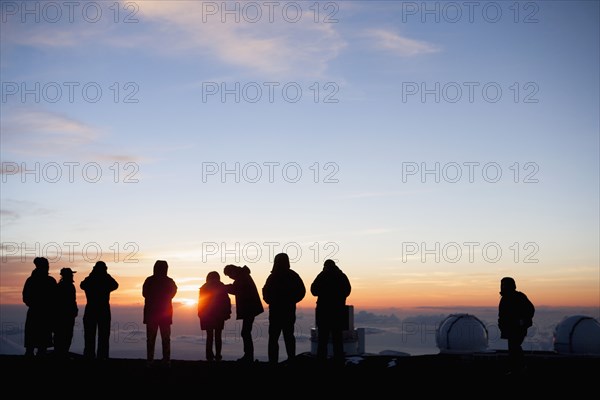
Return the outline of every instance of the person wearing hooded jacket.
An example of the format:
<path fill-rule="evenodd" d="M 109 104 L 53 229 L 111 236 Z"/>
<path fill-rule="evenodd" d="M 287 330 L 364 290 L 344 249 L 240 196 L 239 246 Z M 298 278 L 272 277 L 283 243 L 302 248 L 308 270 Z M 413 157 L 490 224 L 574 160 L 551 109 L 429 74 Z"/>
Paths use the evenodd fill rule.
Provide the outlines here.
<path fill-rule="evenodd" d="M 41 356 L 45 355 L 48 347 L 53 347 L 53 327 L 52 314 L 55 301 L 57 283 L 55 278 L 49 275 L 49 263 L 47 258 L 43 257 L 36 257 L 33 261 L 35 268 L 26 280 L 22 290 L 22 300 L 28 308 L 27 310 L 24 331 L 24 346 L 26 350 L 25 355 L 30 356 L 36 355 Z"/>
<path fill-rule="evenodd" d="M 528 328 L 532 326 L 535 309 L 534 305 L 524 293 L 516 290 L 516 281 L 511 277 L 505 277 L 501 279 L 500 300 L 498 310 L 498 327 L 500 331 L 501 339 L 506 339 L 508 343 L 509 374 L 518 374 L 522 372 L 525 367 L 524 362 L 524 353 L 522 348 L 522 344 L 527 334 Z"/>
<path fill-rule="evenodd" d="M 172 300 L 176 294 L 178 288 L 174 280 L 168 276 L 168 263 L 164 260 L 157 260 L 154 265 L 153 270 L 153 275 L 147 277 L 143 283 L 142 294 L 144 298 L 143 323 L 146 324 L 147 364 L 152 364 L 154 360 L 155 345 L 159 329 L 161 334 L 162 354 L 162 360 L 167 366 L 170 365 L 170 359 L 171 349 L 170 345 L 171 327 L 173 319 L 173 311 Z"/>
<path fill-rule="evenodd" d="M 333 260 L 329 259 L 324 262 L 323 270 L 317 275 L 310 288 L 312 295 L 317 297 L 316 306 L 316 317 L 315 319 L 318 332 L 317 358 L 321 361 L 326 361 L 328 354 L 328 350 L 329 338 L 331 337 L 334 362 L 342 361 L 344 356 L 343 341 L 343 330 L 347 325 L 346 298 L 351 294 L 351 285 L 347 276 L 336 264 Z"/>
<path fill-rule="evenodd" d="M 270 364 L 278 364 L 279 348 L 278 341 L 281 334 L 283 335 L 288 361 L 292 361 L 296 355 L 296 342 L 294 334 L 294 330 L 296 318 L 296 304 L 304 298 L 306 293 L 306 288 L 300 276 L 295 271 L 291 269 L 289 257 L 286 253 L 280 253 L 275 256 L 272 269 L 262 289 L 263 300 L 269 305 L 268 352 L 268 360 Z"/>
<path fill-rule="evenodd" d="M 111 318 L 110 299 L 110 293 L 119 287 L 118 283 L 107 271 L 107 266 L 105 262 L 101 261 L 97 261 L 89 275 L 80 283 L 80 288 L 85 292 L 86 298 L 86 305 L 84 309 L 83 321 L 84 329 L 84 357 L 91 359 L 106 360 L 109 356 L 109 345 Z M 96 335 L 97 337 L 97 349 L 96 346 Z"/>
<path fill-rule="evenodd" d="M 264 312 L 264 308 L 256 285 L 251 275 L 250 268 L 246 266 L 240 267 L 232 264 L 224 266 L 224 274 L 233 280 L 233 283 L 226 285 L 227 292 L 235 296 L 236 320 L 242 320 L 241 336 L 243 341 L 243 346 L 244 356 L 237 361 L 250 362 L 254 361 L 254 347 L 252 335 L 252 330 L 254 322 L 256 316 Z"/>
<path fill-rule="evenodd" d="M 222 361 L 222 332 L 224 328 L 226 320 L 230 319 L 231 313 L 231 302 L 224 283 L 220 279 L 220 274 L 216 271 L 212 271 L 207 274 L 205 283 L 199 289 L 199 294 L 197 312 L 200 322 L 200 329 L 206 331 L 206 357 L 207 361 Z"/>

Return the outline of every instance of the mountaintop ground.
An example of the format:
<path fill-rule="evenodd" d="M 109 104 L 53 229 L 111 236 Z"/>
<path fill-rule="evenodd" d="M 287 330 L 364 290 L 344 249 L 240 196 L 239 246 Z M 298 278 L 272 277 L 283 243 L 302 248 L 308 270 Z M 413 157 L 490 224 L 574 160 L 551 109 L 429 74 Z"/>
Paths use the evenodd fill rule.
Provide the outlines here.
<path fill-rule="evenodd" d="M 66 389 L 75 395 L 83 390 L 90 390 L 92 394 L 156 393 L 164 391 L 187 393 L 217 393 L 229 398 L 232 394 L 265 397 L 278 394 L 300 396 L 326 394 L 355 397 L 359 393 L 376 396 L 409 391 L 429 398 L 430 394 L 458 391 L 466 397 L 494 395 L 498 392 L 512 392 L 516 395 L 528 393 L 533 395 L 565 393 L 571 397 L 577 393 L 586 394 L 595 389 L 600 371 L 600 356 L 567 356 L 549 352 L 528 352 L 526 357 L 527 369 L 520 375 L 506 375 L 507 357 L 505 351 L 489 353 L 441 354 L 415 356 L 401 355 L 373 355 L 347 356 L 343 365 L 321 364 L 309 353 L 299 354 L 294 361 L 285 361 L 273 366 L 265 362 L 244 363 L 233 361 L 208 362 L 204 361 L 172 360 L 169 366 L 157 362 L 149 367 L 145 359 L 110 359 L 102 361 L 89 361 L 76 354 L 66 360 L 58 360 L 50 355 L 30 358 L 20 355 L 0 355 L 4 387 L 17 382 L 29 391 Z"/>

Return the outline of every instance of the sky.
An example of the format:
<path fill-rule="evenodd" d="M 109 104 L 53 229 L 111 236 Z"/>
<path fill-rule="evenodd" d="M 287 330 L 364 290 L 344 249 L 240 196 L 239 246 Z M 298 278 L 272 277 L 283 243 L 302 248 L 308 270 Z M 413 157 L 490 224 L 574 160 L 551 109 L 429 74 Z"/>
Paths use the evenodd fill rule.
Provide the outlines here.
<path fill-rule="evenodd" d="M 463 306 L 497 307 L 500 278 L 511 275 L 537 306 L 600 308 L 599 97 L 600 3 L 596 1 L 464 2 L 334 1 L 108 1 L 1 1 L 0 49 L 1 99 L 1 226 L 0 305 L 21 304 L 21 290 L 37 255 L 50 259 L 50 274 L 58 279 L 62 267 L 74 268 L 76 286 L 101 259 L 121 286 L 110 296 L 113 305 L 142 305 L 141 287 L 157 259 L 166 260 L 179 289 L 174 301 L 192 307 L 208 271 L 221 272 L 226 264 L 247 265 L 259 289 L 264 285 L 276 253 L 286 252 L 308 288 L 326 259 L 334 259 L 353 284 L 348 304 L 370 308 Z M 316 299 L 309 292 L 299 306 L 313 308 Z M 83 293 L 78 289 L 78 304 L 85 304 Z"/>

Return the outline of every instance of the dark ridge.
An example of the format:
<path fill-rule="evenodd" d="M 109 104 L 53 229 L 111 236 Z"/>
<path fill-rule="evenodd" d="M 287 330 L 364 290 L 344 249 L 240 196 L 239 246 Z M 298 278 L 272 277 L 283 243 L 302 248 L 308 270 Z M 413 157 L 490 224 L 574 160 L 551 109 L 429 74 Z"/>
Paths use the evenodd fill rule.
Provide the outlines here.
<path fill-rule="evenodd" d="M 85 388 L 89 394 L 109 394 L 145 392 L 153 393 L 156 389 L 205 394 L 215 391 L 229 399 L 232 395 L 264 396 L 281 394 L 299 396 L 316 396 L 327 393 L 342 396 L 369 397 L 396 393 L 427 398 L 433 394 L 444 393 L 451 395 L 455 391 L 463 397 L 493 396 L 499 392 L 518 390 L 514 395 L 568 393 L 570 399 L 577 393 L 588 394 L 597 383 L 600 361 L 599 356 L 565 356 L 550 352 L 530 352 L 526 354 L 527 369 L 518 376 L 506 375 L 506 353 L 502 351 L 486 353 L 421 355 L 417 356 L 368 354 L 346 358 L 344 365 L 319 364 L 314 356 L 309 353 L 299 354 L 294 361 L 271 365 L 265 362 L 243 363 L 235 361 L 208 362 L 204 361 L 172 360 L 169 367 L 158 362 L 149 367 L 144 359 L 128 359 L 88 360 L 74 354 L 68 359 L 56 359 L 50 354 L 44 357 L 30 357 L 0 354 L 0 362 L 4 387 L 17 382 L 28 391 L 37 389 L 60 388 Z M 22 383 L 31 380 L 31 385 Z"/>

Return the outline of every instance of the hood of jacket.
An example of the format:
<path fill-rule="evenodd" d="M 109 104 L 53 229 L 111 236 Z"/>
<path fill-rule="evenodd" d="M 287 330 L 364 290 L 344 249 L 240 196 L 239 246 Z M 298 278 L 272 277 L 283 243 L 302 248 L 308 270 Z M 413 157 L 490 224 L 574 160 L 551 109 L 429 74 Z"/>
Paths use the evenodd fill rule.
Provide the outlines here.
<path fill-rule="evenodd" d="M 157 260 L 154 265 L 153 273 L 157 276 L 167 276 L 168 269 L 168 265 L 166 261 L 162 260 Z"/>

